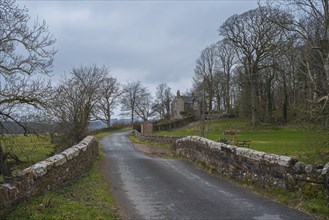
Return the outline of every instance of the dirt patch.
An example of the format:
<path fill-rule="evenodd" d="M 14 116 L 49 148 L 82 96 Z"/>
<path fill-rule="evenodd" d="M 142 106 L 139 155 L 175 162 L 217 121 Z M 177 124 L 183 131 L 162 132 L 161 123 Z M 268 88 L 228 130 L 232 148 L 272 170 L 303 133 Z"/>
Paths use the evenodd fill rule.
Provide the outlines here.
<path fill-rule="evenodd" d="M 144 154 L 148 156 L 155 157 L 164 157 L 172 155 L 175 152 L 169 147 L 159 146 L 155 145 L 143 144 L 133 143 L 136 149 Z"/>

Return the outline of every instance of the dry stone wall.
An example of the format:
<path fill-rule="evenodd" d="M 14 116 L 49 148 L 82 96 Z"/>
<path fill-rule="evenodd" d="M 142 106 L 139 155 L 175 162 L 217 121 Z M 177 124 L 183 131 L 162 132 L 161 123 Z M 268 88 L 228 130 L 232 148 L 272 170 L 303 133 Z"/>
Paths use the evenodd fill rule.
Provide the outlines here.
<path fill-rule="evenodd" d="M 246 180 L 267 188 L 281 188 L 293 190 L 298 189 L 302 190 L 304 189 L 317 191 L 317 192 L 329 194 L 329 162 L 324 165 L 319 164 L 317 165 L 311 164 L 307 165 L 290 157 L 266 153 L 246 148 L 233 146 L 211 141 L 202 137 L 190 136 L 176 140 L 176 152 L 194 161 L 202 161 L 222 174 L 240 180 Z"/>
<path fill-rule="evenodd" d="M 11 209 L 16 204 L 23 199 L 30 196 L 39 194 L 56 189 L 86 172 L 92 163 L 96 155 L 98 155 L 98 143 L 94 136 L 88 136 L 78 144 L 71 147 L 62 152 L 37 163 L 26 169 L 5 183 L 0 185 L 0 215 Z"/>

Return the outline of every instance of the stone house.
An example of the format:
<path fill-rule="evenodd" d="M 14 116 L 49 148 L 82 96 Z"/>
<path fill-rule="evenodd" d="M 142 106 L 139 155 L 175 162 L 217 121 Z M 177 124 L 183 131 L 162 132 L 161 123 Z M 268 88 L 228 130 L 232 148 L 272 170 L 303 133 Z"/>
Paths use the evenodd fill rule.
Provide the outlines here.
<path fill-rule="evenodd" d="M 171 118 L 174 119 L 181 119 L 190 115 L 200 116 L 201 115 L 201 111 L 200 104 L 198 98 L 192 94 L 192 96 L 182 96 L 181 97 L 180 92 L 178 89 L 177 94 L 174 98 L 171 104 Z"/>

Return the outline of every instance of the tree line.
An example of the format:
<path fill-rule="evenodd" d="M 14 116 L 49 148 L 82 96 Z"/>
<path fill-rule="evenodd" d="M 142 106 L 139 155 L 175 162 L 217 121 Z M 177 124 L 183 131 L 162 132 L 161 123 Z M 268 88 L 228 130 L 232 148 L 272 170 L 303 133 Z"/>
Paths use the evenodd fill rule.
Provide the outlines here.
<path fill-rule="evenodd" d="M 232 113 L 249 118 L 253 125 L 263 122 L 285 123 L 292 120 L 308 121 L 322 124 L 325 128 L 329 128 L 329 110 L 328 106 L 329 90 L 329 4 L 327 0 L 287 0 L 289 1 L 268 2 L 255 9 L 229 17 L 218 29 L 220 40 L 204 49 L 196 62 L 193 80 L 193 90 L 200 94 L 204 89 L 206 96 L 207 111 L 224 111 L 228 113 Z"/>

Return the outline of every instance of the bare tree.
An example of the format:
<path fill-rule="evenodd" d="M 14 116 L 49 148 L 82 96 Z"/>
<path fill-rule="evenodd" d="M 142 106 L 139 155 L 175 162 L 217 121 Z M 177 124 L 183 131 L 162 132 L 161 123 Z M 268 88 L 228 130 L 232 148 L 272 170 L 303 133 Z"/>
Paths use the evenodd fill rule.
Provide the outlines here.
<path fill-rule="evenodd" d="M 254 125 L 258 123 L 258 94 L 259 72 L 260 70 L 268 67 L 263 61 L 277 51 L 276 49 L 281 45 L 285 29 L 283 26 L 289 25 L 291 22 L 288 14 L 276 9 L 268 7 L 259 7 L 259 8 L 246 12 L 240 15 L 233 15 L 220 27 L 219 31 L 221 35 L 231 42 L 238 51 L 240 55 L 240 60 L 244 63 L 250 86 L 251 122 Z M 268 22 L 271 20 L 280 20 L 281 25 L 272 22 Z"/>
<path fill-rule="evenodd" d="M 167 87 L 166 83 L 162 83 L 158 85 L 156 89 L 156 110 L 159 114 L 161 119 L 162 119 L 165 113 L 164 98 L 164 92 L 166 87 Z"/>
<path fill-rule="evenodd" d="M 215 63 L 216 61 L 215 56 L 216 54 L 215 49 L 215 45 L 211 45 L 203 50 L 199 58 L 197 59 L 195 68 L 194 70 L 195 74 L 193 78 L 195 86 L 200 88 L 198 89 L 200 90 L 205 89 L 207 96 L 208 111 L 214 110 L 213 109 L 213 102 L 215 91 L 214 85 L 215 71 L 216 73 L 215 67 Z"/>
<path fill-rule="evenodd" d="M 0 77 L 2 78 L 0 84 L 0 109 L 6 108 L 6 111 L 1 111 L 1 117 L 10 119 L 17 122 L 13 116 L 18 114 L 9 113 L 9 106 L 27 105 L 36 106 L 40 107 L 43 103 L 40 95 L 44 88 L 41 82 L 34 81 L 30 83 L 28 82 L 29 78 L 20 77 L 19 74 L 27 76 L 37 73 L 49 73 L 52 69 L 52 64 L 56 51 L 53 47 L 55 41 L 48 31 L 45 21 L 41 24 L 36 20 L 31 28 L 29 24 L 30 19 L 27 8 L 20 8 L 16 4 L 14 0 L 2 0 L 0 6 Z"/>
<path fill-rule="evenodd" d="M 0 6 L 0 101 L 0 133 L 1 137 L 0 144 L 0 172 L 5 176 L 10 176 L 10 168 L 7 163 L 8 155 L 13 155 L 12 152 L 5 152 L 2 141 L 4 132 L 8 132 L 3 123 L 7 121 L 15 123 L 27 132 L 28 127 L 19 120 L 25 110 L 30 108 L 39 109 L 46 107 L 46 103 L 45 98 L 49 90 L 49 86 L 39 81 L 32 81 L 26 76 L 38 73 L 43 73 L 47 74 L 51 72 L 54 58 L 56 51 L 53 47 L 55 40 L 49 33 L 45 22 L 39 23 L 37 20 L 32 27 L 29 25 L 30 19 L 27 8 L 21 8 L 16 4 L 14 0 L 2 0 Z"/>
<path fill-rule="evenodd" d="M 308 81 L 311 91 L 308 92 L 308 96 L 309 104 L 308 102 L 310 117 L 316 120 L 323 122 L 325 127 L 329 127 L 329 48 L 329 2 L 326 0 L 320 0 L 316 1 L 312 0 L 290 0 L 286 2 L 282 2 L 285 7 L 284 10 L 292 11 L 296 18 L 293 25 L 286 29 L 296 34 L 297 38 L 301 45 L 298 49 L 302 52 L 299 58 L 299 71 L 304 74 Z"/>
<path fill-rule="evenodd" d="M 108 128 L 112 127 L 111 126 L 111 117 L 114 109 L 118 104 L 120 95 L 122 94 L 121 87 L 116 78 L 112 77 L 106 77 L 101 84 L 99 89 L 99 93 L 94 114 L 96 119 L 98 119 L 106 123 Z M 106 71 L 108 70 L 103 70 Z"/>
<path fill-rule="evenodd" d="M 135 112 L 137 116 L 141 118 L 143 121 L 147 121 L 149 118 L 150 117 L 154 116 L 155 111 L 154 106 L 153 98 L 151 94 L 146 87 L 142 87 L 140 92 L 141 92 L 138 99 L 137 100 Z"/>
<path fill-rule="evenodd" d="M 7 77 L 7 80 L 0 87 L 0 174 L 7 176 L 11 175 L 11 168 L 7 162 L 10 158 L 18 162 L 20 161 L 18 157 L 6 147 L 6 137 L 10 134 L 16 133 L 18 128 L 22 129 L 25 134 L 36 131 L 35 129 L 31 130 L 30 125 L 22 118 L 29 118 L 31 114 L 43 111 L 48 107 L 48 99 L 51 89 L 49 84 L 46 84 L 41 81 L 31 80 L 27 77 L 18 78 L 20 77 L 11 78 L 13 77 Z"/>
<path fill-rule="evenodd" d="M 16 4 L 14 0 L 2 0 L 0 6 L 0 72 L 5 78 L 9 75 L 17 74 L 26 74 L 30 75 L 33 73 L 50 73 L 52 70 L 52 64 L 56 51 L 53 47 L 55 40 L 50 34 L 47 26 L 45 22 L 39 23 L 37 20 L 31 28 L 29 25 L 30 17 L 29 17 L 27 8 L 20 8 Z"/>
<path fill-rule="evenodd" d="M 160 83 L 156 89 L 156 110 L 159 114 L 161 119 L 165 119 L 163 118 L 169 119 L 170 113 L 170 104 L 173 98 L 173 93 L 172 95 L 171 88 L 165 83 Z"/>
<path fill-rule="evenodd" d="M 43 109 L 48 106 L 48 98 L 50 95 L 51 88 L 49 83 L 47 84 L 41 81 L 35 80 L 30 80 L 29 77 L 15 77 L 9 80 L 9 76 L 7 81 L 5 81 L 4 85 L 0 85 L 0 122 L 1 134 L 5 133 L 11 133 L 10 131 L 6 131 L 6 128 L 1 123 L 7 121 L 11 121 L 21 126 L 27 133 L 28 128 L 20 122 L 20 118 L 25 114 L 27 114 L 29 109 L 35 109 L 33 110 Z"/>
<path fill-rule="evenodd" d="M 172 99 L 173 101 L 174 96 L 172 92 L 170 87 L 167 87 L 164 91 L 164 101 L 165 113 L 165 117 L 168 121 L 170 119 L 171 105 Z"/>
<path fill-rule="evenodd" d="M 234 68 L 237 63 L 237 55 L 235 50 L 233 46 L 226 40 L 222 40 L 217 43 L 215 48 L 216 60 L 216 72 L 215 83 L 217 84 L 216 91 L 216 95 L 218 106 L 220 102 L 219 100 L 222 93 L 223 93 L 225 110 L 227 113 L 231 113 L 232 106 L 231 97 L 232 80 L 233 72 Z"/>
<path fill-rule="evenodd" d="M 121 102 L 121 111 L 123 111 L 123 114 L 129 114 L 131 118 L 131 123 L 133 126 L 135 115 L 135 114 L 139 100 L 141 100 L 142 96 L 142 95 L 145 91 L 145 89 L 142 85 L 140 81 L 137 81 L 133 82 L 129 82 L 124 86 L 123 93 L 121 97 L 120 104 Z"/>
<path fill-rule="evenodd" d="M 64 133 L 63 139 L 65 142 L 64 148 L 73 144 L 81 140 L 86 134 L 89 120 L 90 120 L 93 111 L 97 104 L 99 91 L 103 82 L 106 78 L 108 72 L 106 67 L 97 67 L 96 65 L 74 68 L 73 68 L 73 69 L 69 78 L 63 79 L 60 85 L 56 89 L 54 95 L 54 99 L 52 103 L 52 110 L 61 126 Z"/>

